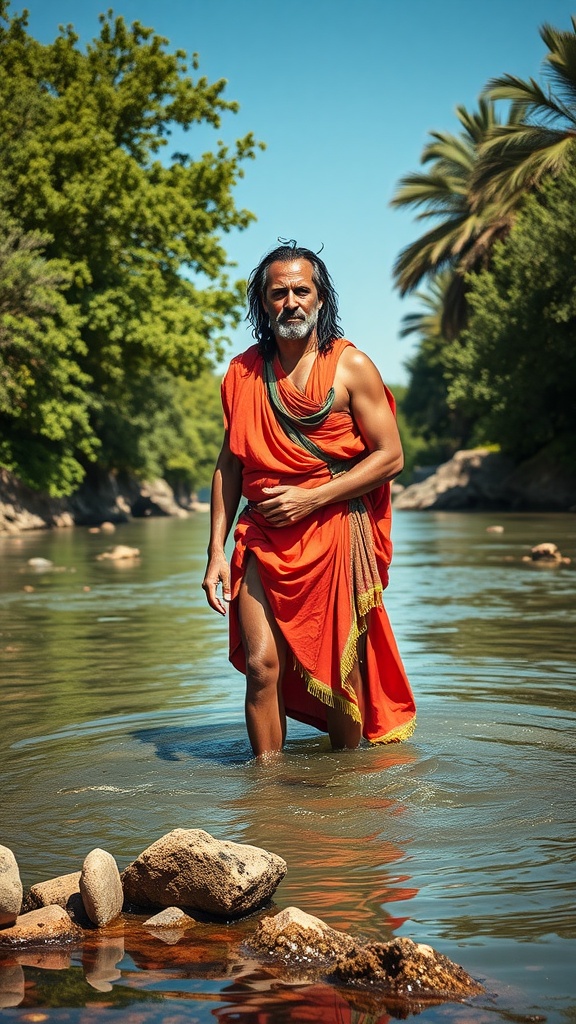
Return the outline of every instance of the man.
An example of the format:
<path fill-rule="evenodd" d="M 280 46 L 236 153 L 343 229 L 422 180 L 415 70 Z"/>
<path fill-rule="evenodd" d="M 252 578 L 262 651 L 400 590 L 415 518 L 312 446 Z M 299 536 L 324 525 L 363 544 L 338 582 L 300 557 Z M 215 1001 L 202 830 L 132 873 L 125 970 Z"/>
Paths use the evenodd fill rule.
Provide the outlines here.
<path fill-rule="evenodd" d="M 390 539 L 390 481 L 402 470 L 403 458 L 391 397 L 371 360 L 343 338 L 338 320 L 337 297 L 325 264 L 313 252 L 290 243 L 270 251 L 251 275 L 248 286 L 249 314 L 257 344 L 232 361 L 221 386 L 226 433 L 213 478 L 209 559 L 203 586 L 210 606 L 223 615 L 230 608 L 230 661 L 246 675 L 246 724 L 254 755 L 261 756 L 280 751 L 286 738 L 286 715 L 328 732 L 333 748 L 355 748 L 363 735 L 372 742 L 395 742 L 411 735 L 415 725 L 415 705 L 382 601 L 392 550 Z M 230 568 L 223 549 L 242 495 L 248 500 L 236 524 L 234 552 Z"/>

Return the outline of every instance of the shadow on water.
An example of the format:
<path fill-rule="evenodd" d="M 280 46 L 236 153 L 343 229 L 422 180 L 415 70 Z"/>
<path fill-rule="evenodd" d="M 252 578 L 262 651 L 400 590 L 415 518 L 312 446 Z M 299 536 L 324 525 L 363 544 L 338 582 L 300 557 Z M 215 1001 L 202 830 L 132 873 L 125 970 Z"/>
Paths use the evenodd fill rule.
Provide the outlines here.
<path fill-rule="evenodd" d="M 133 739 L 145 744 L 150 744 L 155 748 L 156 756 L 163 761 L 177 762 L 191 759 L 200 760 L 208 763 L 228 766 L 245 764 L 252 756 L 247 738 L 240 736 L 237 723 L 219 722 L 211 725 L 186 727 L 173 726 L 141 729 L 131 733 Z"/>

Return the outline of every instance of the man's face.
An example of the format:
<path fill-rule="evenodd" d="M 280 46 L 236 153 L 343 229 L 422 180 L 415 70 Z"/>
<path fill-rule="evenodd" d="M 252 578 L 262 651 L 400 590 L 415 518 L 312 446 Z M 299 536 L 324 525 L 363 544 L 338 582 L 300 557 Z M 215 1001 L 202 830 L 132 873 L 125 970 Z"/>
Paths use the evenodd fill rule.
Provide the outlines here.
<path fill-rule="evenodd" d="M 266 284 L 262 297 L 262 304 L 269 317 L 272 330 L 277 338 L 288 340 L 307 339 L 316 326 L 322 303 L 313 279 L 313 267 L 307 260 L 299 259 L 289 262 L 274 262 L 268 268 Z"/>

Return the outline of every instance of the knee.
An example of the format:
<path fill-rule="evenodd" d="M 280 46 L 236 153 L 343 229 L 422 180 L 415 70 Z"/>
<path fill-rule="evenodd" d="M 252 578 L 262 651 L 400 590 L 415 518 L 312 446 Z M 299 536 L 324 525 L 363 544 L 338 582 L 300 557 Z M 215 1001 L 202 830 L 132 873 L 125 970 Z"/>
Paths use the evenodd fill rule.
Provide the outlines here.
<path fill-rule="evenodd" d="M 260 656 L 247 657 L 246 667 L 247 687 L 247 696 L 249 700 L 258 701 L 276 693 L 280 675 L 280 667 L 279 660 L 273 656 Z"/>

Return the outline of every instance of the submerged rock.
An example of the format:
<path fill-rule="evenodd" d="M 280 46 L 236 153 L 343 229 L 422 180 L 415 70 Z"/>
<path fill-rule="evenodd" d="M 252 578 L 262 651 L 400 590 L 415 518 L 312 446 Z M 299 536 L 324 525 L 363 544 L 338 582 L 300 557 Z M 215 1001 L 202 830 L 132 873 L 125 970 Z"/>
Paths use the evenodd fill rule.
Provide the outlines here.
<path fill-rule="evenodd" d="M 418 944 L 407 938 L 395 939 L 385 943 L 368 943 L 331 928 L 319 919 L 304 913 L 296 908 L 288 908 L 274 917 L 264 918 L 248 944 L 257 952 L 263 952 L 298 971 L 305 967 L 316 976 L 321 972 L 334 982 L 366 989 L 406 1000 L 460 998 L 481 993 L 484 989 L 459 966 L 427 945 Z"/>
<path fill-rule="evenodd" d="M 96 559 L 100 561 L 107 560 L 118 561 L 130 559 L 135 559 L 140 557 L 140 549 L 124 545 L 116 545 L 115 547 L 96 556 Z"/>
<path fill-rule="evenodd" d="M 174 928 L 183 929 L 196 926 L 196 921 L 178 907 L 168 907 L 144 922 L 144 927 L 161 929 L 166 928 L 172 929 Z"/>
<path fill-rule="evenodd" d="M 422 999 L 428 997 L 437 998 L 451 996 L 460 998 L 481 993 L 483 989 L 464 969 L 428 945 L 418 944 L 408 938 L 398 938 L 385 943 L 369 943 L 358 947 L 352 952 L 339 959 L 334 972 L 337 979 L 347 984 L 365 985 L 408 998 Z"/>
<path fill-rule="evenodd" d="M 175 829 L 148 847 L 121 875 L 126 899 L 133 904 L 143 906 L 186 907 L 223 917 L 234 917 L 249 913 L 268 900 L 286 873 L 287 866 L 282 858 L 257 847 L 217 840 L 202 829 Z"/>
<path fill-rule="evenodd" d="M 18 865 L 12 850 L 7 847 L 0 845 L 0 926 L 13 924 L 21 910 L 23 891 Z"/>
<path fill-rule="evenodd" d="M 523 560 L 528 561 L 541 562 L 554 565 L 566 564 L 570 564 L 570 558 L 564 557 L 561 553 L 556 544 L 549 542 L 544 542 L 532 547 L 530 556 L 524 556 Z"/>

